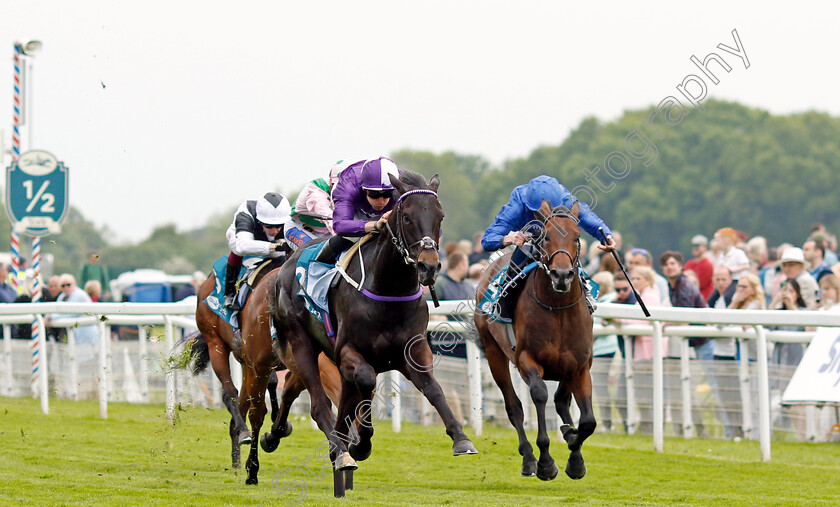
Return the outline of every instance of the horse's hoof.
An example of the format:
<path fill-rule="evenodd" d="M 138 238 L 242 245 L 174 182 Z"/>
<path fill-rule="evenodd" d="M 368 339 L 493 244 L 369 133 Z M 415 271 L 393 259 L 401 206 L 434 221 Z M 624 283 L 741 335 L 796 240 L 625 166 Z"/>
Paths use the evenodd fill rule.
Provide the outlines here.
<path fill-rule="evenodd" d="M 453 454 L 454 456 L 475 454 L 479 453 L 471 441 L 472 440 L 466 439 L 453 443 Z"/>
<path fill-rule="evenodd" d="M 339 455 L 335 461 L 335 471 L 351 470 L 355 470 L 359 467 L 349 453 L 344 452 Z"/>
<path fill-rule="evenodd" d="M 349 447 L 349 453 L 354 460 L 358 461 L 363 461 L 370 457 L 372 449 L 371 441 L 367 441 L 364 445 L 361 442 L 357 444 L 351 444 Z"/>
<path fill-rule="evenodd" d="M 523 462 L 522 470 L 520 475 L 527 477 L 531 477 L 536 476 L 537 465 L 537 461 L 535 460 L 533 461 Z"/>
<path fill-rule="evenodd" d="M 270 453 L 276 450 L 279 445 L 280 439 L 276 437 L 273 437 L 271 433 L 264 433 L 260 440 L 260 446 L 266 453 Z"/>
<path fill-rule="evenodd" d="M 587 471 L 582 455 L 579 452 L 571 454 L 566 466 L 565 471 L 568 477 L 575 480 L 581 479 L 585 476 Z"/>
<path fill-rule="evenodd" d="M 558 475 L 559 471 L 559 467 L 552 461 L 549 466 L 544 466 L 538 465 L 536 474 L 538 478 L 544 481 L 552 480 Z"/>
<path fill-rule="evenodd" d="M 251 431 L 243 431 L 239 433 L 238 444 L 241 445 L 250 445 L 253 441 L 253 435 Z"/>

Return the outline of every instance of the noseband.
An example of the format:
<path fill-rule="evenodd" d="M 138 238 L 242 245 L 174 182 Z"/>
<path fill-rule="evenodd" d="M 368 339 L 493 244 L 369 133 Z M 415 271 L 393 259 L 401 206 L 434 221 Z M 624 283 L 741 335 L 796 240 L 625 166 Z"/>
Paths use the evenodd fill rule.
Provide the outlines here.
<path fill-rule="evenodd" d="M 431 190 L 425 189 L 416 189 L 403 193 L 397 200 L 395 210 L 397 213 L 397 235 L 393 232 L 388 221 L 385 222 L 386 227 L 391 236 L 391 240 L 407 265 L 414 265 L 418 262 L 410 256 L 410 250 L 419 245 L 422 253 L 423 250 L 438 250 L 438 243 L 433 239 L 428 236 L 425 236 L 417 242 L 407 245 L 405 239 L 402 203 L 408 196 L 420 194 L 426 194 L 433 195 L 437 200 L 438 196 L 437 193 Z"/>

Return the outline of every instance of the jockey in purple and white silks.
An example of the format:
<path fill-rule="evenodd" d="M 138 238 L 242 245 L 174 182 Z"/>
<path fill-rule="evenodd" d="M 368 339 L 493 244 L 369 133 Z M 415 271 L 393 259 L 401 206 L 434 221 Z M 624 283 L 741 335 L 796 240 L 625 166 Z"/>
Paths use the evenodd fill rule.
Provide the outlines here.
<path fill-rule="evenodd" d="M 304 186 L 294 204 L 291 215 L 291 220 L 286 224 L 284 232 L 290 247 L 296 250 L 314 239 L 334 234 L 331 218 L 333 213 L 333 203 L 331 195 L 332 190 L 339 179 L 340 174 L 351 162 L 340 160 L 331 168 L 328 182 L 321 178 L 316 179 Z M 322 217 L 328 219 L 323 221 Z"/>
<path fill-rule="evenodd" d="M 486 229 L 481 242 L 485 251 L 494 251 L 512 244 L 517 246 L 513 254 L 504 280 L 501 285 L 504 294 L 499 301 L 499 320 L 506 323 L 511 321 L 516 295 L 513 290 L 515 284 L 509 283 L 514 276 L 523 269 L 532 256 L 538 256 L 528 236 L 521 231 L 529 223 L 535 220 L 534 212 L 540 209 L 543 199 L 553 208 L 562 204 L 570 210 L 575 202 L 579 203 L 579 226 L 601 243 L 600 248 L 606 251 L 615 250 L 615 242 L 608 226 L 585 204 L 576 200 L 568 190 L 553 177 L 543 175 L 532 179 L 529 183 L 518 186 L 512 191 L 509 202 L 503 206 L 493 223 Z M 602 228 L 608 241 L 604 244 L 598 228 Z M 594 310 L 594 303 L 590 302 L 590 308 Z M 585 291 L 589 300 L 589 292 Z"/>
<path fill-rule="evenodd" d="M 350 165 L 341 173 L 332 193 L 334 205 L 333 218 L 333 227 L 336 235 L 329 239 L 316 259 L 320 262 L 334 264 L 339 254 L 361 237 L 375 230 L 378 222 L 383 222 L 387 220 L 395 204 L 394 188 L 389 179 L 389 174 L 399 178 L 400 171 L 391 159 L 381 157 L 377 159 L 360 161 Z"/>

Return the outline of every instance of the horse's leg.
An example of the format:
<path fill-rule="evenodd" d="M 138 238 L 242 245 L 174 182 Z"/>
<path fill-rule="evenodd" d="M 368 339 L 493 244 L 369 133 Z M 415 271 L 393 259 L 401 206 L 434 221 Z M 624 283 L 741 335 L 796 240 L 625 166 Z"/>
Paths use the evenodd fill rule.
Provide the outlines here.
<path fill-rule="evenodd" d="M 336 431 L 340 435 L 345 435 L 350 443 L 348 448 L 351 456 L 358 461 L 363 461 L 369 457 L 372 449 L 371 440 L 374 431 L 370 416 L 372 407 L 371 401 L 376 384 L 376 373 L 352 345 L 346 345 L 341 349 L 340 370 L 342 381 L 341 394 Z M 357 433 L 353 433 L 357 417 L 359 421 Z"/>
<path fill-rule="evenodd" d="M 251 443 L 252 435 L 247 426 L 243 416 L 237 405 L 238 392 L 232 381 L 229 359 L 231 351 L 221 338 L 216 333 L 206 333 L 205 338 L 208 342 L 208 350 L 212 367 L 215 374 L 222 384 L 223 393 L 222 398 L 225 406 L 231 415 L 230 431 L 232 450 L 232 467 L 236 469 L 240 468 L 240 454 L 239 445 Z"/>
<path fill-rule="evenodd" d="M 281 438 L 284 438 L 290 435 L 292 431 L 292 425 L 288 418 L 291 406 L 305 387 L 301 378 L 290 371 L 287 371 L 281 398 L 281 407 L 276 412 L 270 432 L 263 435 L 260 440 L 261 447 L 265 452 L 270 453 L 274 451 L 278 446 Z M 271 375 L 274 376 L 276 372 Z"/>
<path fill-rule="evenodd" d="M 548 398 L 547 386 L 541 376 L 541 369 L 537 362 L 532 358 L 528 351 L 523 351 L 519 357 L 519 369 L 530 388 L 530 394 L 536 408 L 538 427 L 537 445 L 540 451 L 540 455 L 537 465 L 537 477 L 542 480 L 552 480 L 558 475 L 559 469 L 549 452 L 550 442 L 547 429 L 545 413 L 545 409 Z"/>
<path fill-rule="evenodd" d="M 279 415 L 280 410 L 278 403 L 277 388 L 279 383 L 277 373 L 275 370 L 272 370 L 269 380 L 267 389 L 268 389 L 271 407 L 272 422 L 276 421 Z"/>
<path fill-rule="evenodd" d="M 411 360 L 411 365 L 404 363 L 398 368 L 429 401 L 436 410 L 445 424 L 446 432 L 453 440 L 453 455 L 476 454 L 478 452 L 471 441 L 464 432 L 460 423 L 455 417 L 445 398 L 443 391 L 431 372 L 433 363 L 432 353 L 426 340 L 409 341 L 408 349 L 404 352 Z"/>
<path fill-rule="evenodd" d="M 524 412 L 522 404 L 517 396 L 511 379 L 508 359 L 492 336 L 484 340 L 485 352 L 491 372 L 496 383 L 502 392 L 509 420 L 516 430 L 519 440 L 518 450 L 523 459 L 521 474 L 525 476 L 536 476 L 537 459 L 533 452 L 533 448 L 527 437 L 524 428 Z"/>
<path fill-rule="evenodd" d="M 567 387 L 563 397 L 563 412 L 561 412 L 561 405 L 558 401 L 562 387 L 557 389 L 557 395 L 554 400 L 557 404 L 557 412 L 565 423 L 561 429 L 563 433 L 563 437 L 569 445 L 569 460 L 566 464 L 566 474 L 573 479 L 581 479 L 586 473 L 586 469 L 580 449 L 586 439 L 595 432 L 595 414 L 592 409 L 592 378 L 589 373 L 588 365 L 571 381 L 571 389 L 574 393 L 576 401 L 580 410 L 580 420 L 577 430 L 571 427 L 572 419 L 569 413 L 569 406 L 571 402 L 571 393 Z"/>
<path fill-rule="evenodd" d="M 253 434 L 258 434 L 267 411 L 264 397 L 271 371 L 271 364 L 257 362 L 244 368 L 243 392 L 250 400 L 249 420 Z M 254 438 L 251 443 L 251 449 L 246 464 L 247 475 L 246 484 L 251 485 L 258 484 L 259 461 L 258 456 L 259 445 Z"/>

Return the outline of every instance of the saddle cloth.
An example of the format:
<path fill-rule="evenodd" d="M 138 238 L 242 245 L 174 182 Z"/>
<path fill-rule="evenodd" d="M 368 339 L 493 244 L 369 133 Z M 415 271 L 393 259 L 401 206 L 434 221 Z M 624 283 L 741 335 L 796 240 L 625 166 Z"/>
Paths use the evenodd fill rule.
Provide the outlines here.
<path fill-rule="evenodd" d="M 495 321 L 499 321 L 498 314 L 495 310 L 497 302 L 503 294 L 503 287 L 501 287 L 505 275 L 510 266 L 508 265 L 500 269 L 489 283 L 485 292 L 479 305 L 478 310 Z M 589 291 L 593 298 L 597 300 L 599 289 L 599 285 L 588 277 L 583 270 L 579 268 L 579 275 Z M 526 266 L 512 282 L 517 282 L 522 279 L 539 264 L 536 262 L 532 262 Z"/>
<path fill-rule="evenodd" d="M 225 280 L 225 273 L 228 255 L 223 255 L 213 263 L 213 270 L 215 274 L 215 284 L 213 289 L 204 301 L 210 309 L 235 329 L 239 329 L 238 318 L 238 312 L 233 312 L 231 309 L 224 306 Z M 243 259 L 243 264 L 236 279 L 241 280 L 247 277 L 248 286 L 252 286 L 257 273 L 271 261 L 266 258 L 266 262 L 260 262 L 262 258 L 254 256 L 248 256 Z M 238 291 L 236 297 L 240 308 L 244 307 L 250 291 Z M 252 268 L 246 269 L 246 265 Z"/>

